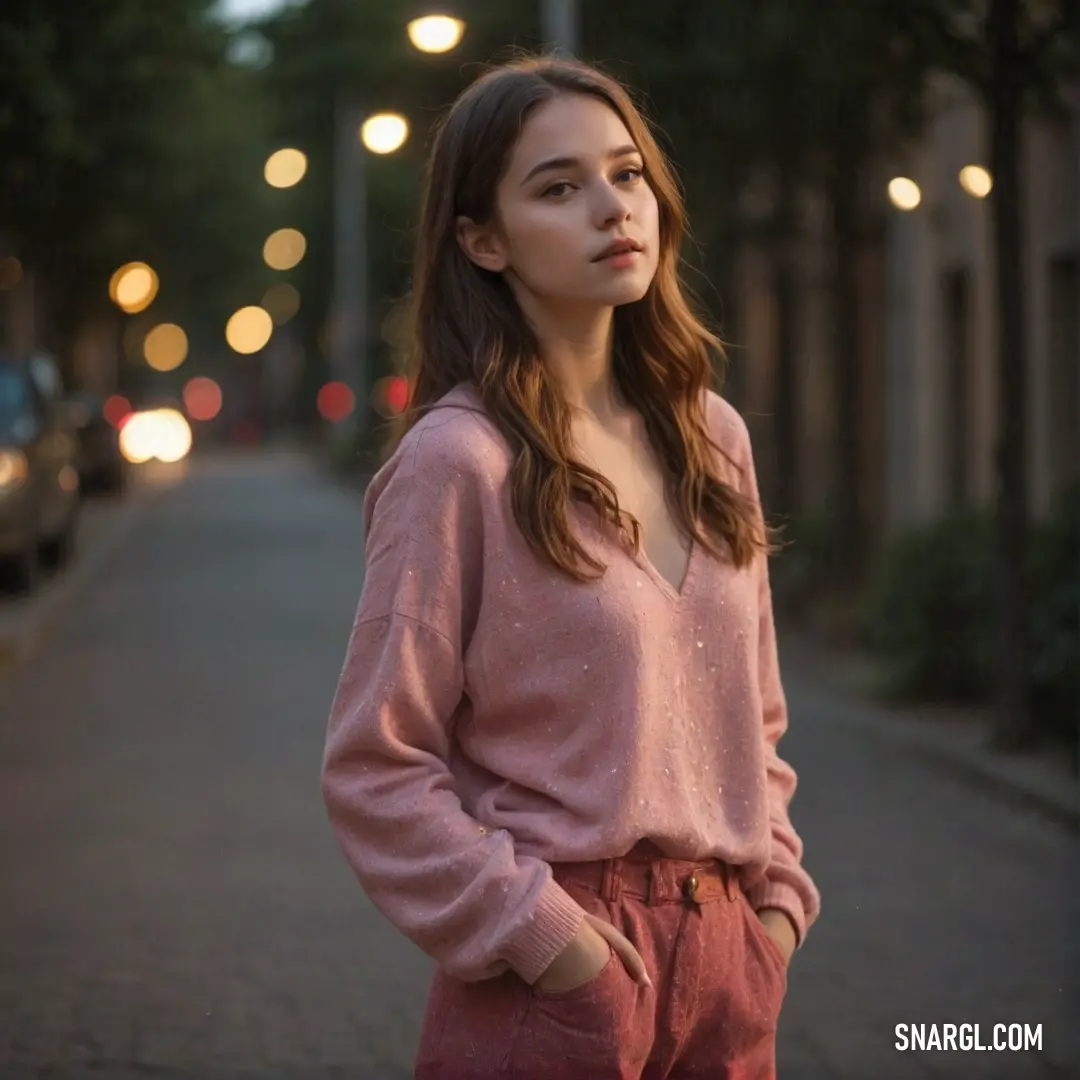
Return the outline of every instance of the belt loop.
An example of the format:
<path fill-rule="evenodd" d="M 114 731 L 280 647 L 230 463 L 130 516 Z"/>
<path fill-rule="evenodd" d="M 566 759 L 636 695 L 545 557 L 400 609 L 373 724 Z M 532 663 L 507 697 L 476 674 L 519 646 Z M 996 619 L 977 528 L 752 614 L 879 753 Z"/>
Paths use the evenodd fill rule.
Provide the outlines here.
<path fill-rule="evenodd" d="M 739 896 L 740 884 L 737 871 L 734 866 L 725 863 L 723 866 L 725 886 L 725 890 L 729 901 L 733 902 L 737 900 Z"/>
<path fill-rule="evenodd" d="M 618 859 L 610 858 L 604 860 L 601 887 L 601 897 L 605 902 L 616 903 L 620 902 L 622 897 L 622 881 L 618 865 Z"/>

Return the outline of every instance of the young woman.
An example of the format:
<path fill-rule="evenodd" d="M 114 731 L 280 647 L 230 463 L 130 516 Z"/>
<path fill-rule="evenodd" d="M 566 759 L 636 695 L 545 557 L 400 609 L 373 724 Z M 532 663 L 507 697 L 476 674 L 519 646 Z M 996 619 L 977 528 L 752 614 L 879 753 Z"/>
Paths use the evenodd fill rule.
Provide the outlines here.
<path fill-rule="evenodd" d="M 348 860 L 376 908 L 437 962 L 417 1058 L 419 1080 L 772 1077 L 776 1028 L 789 958 L 818 914 L 819 900 L 787 813 L 796 777 L 775 751 L 788 720 L 778 672 L 763 523 L 747 431 L 737 413 L 708 387 L 718 343 L 690 313 L 677 275 L 684 214 L 671 169 L 623 87 L 579 62 L 533 58 L 494 70 L 464 91 L 440 129 L 429 166 L 414 281 L 418 368 L 406 433 L 365 497 L 366 578 L 329 724 L 323 773 L 324 800 Z"/>

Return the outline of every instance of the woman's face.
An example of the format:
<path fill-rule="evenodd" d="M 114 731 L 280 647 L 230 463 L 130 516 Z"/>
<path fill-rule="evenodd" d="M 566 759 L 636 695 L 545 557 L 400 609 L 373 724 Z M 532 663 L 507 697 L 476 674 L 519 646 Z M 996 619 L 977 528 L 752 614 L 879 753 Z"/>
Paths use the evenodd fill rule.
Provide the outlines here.
<path fill-rule="evenodd" d="M 496 221 L 480 227 L 464 218 L 459 223 L 459 240 L 469 257 L 484 268 L 505 274 L 520 301 L 522 289 L 545 308 L 613 307 L 642 299 L 655 273 L 659 254 L 658 202 L 643 174 L 643 159 L 619 115 L 599 99 L 587 95 L 563 94 L 538 107 L 527 120 L 496 193 Z M 627 242 L 634 249 L 605 258 L 612 243 Z"/>

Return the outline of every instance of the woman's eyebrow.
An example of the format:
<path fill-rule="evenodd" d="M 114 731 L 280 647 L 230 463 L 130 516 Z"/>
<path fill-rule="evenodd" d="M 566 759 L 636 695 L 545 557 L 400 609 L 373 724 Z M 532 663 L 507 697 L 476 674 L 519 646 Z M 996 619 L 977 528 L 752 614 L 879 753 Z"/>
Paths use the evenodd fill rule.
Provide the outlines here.
<path fill-rule="evenodd" d="M 548 159 L 533 167 L 522 181 L 523 185 L 540 173 L 551 170 L 577 167 L 581 165 L 581 159 L 572 156 Z M 608 151 L 602 156 L 609 161 L 640 152 L 634 144 L 627 144 Z"/>

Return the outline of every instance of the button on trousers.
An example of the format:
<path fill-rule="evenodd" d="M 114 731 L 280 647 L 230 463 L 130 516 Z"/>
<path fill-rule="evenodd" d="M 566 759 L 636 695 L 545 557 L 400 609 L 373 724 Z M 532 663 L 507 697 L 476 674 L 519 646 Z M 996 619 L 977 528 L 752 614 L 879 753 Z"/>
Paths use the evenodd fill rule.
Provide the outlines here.
<path fill-rule="evenodd" d="M 774 1080 L 776 1026 L 787 983 L 786 962 L 748 903 L 733 869 L 717 862 L 696 863 L 664 858 L 645 842 L 622 858 L 553 866 L 554 879 L 589 912 L 616 926 L 641 953 L 655 987 L 647 988 L 634 981 L 615 952 L 602 972 L 582 986 L 557 993 L 530 986 L 513 972 L 479 982 L 465 983 L 437 969 L 433 978 L 416 1061 L 415 1080 L 745 1080 Z"/>

